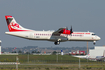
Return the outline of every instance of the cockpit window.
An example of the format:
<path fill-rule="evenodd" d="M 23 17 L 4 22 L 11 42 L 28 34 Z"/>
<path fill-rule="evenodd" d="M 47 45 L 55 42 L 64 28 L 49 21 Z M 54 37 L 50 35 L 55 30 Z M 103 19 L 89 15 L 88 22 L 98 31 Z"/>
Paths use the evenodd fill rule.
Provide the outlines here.
<path fill-rule="evenodd" d="M 93 34 L 91 35 L 95 35 L 97 34 Z"/>

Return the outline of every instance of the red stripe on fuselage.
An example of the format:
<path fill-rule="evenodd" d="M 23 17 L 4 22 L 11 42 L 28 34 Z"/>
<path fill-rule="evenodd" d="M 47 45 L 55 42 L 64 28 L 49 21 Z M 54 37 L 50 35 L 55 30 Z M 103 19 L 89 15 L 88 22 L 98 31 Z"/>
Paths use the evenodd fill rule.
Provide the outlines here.
<path fill-rule="evenodd" d="M 74 34 L 91 34 L 89 33 L 71 33 Z"/>

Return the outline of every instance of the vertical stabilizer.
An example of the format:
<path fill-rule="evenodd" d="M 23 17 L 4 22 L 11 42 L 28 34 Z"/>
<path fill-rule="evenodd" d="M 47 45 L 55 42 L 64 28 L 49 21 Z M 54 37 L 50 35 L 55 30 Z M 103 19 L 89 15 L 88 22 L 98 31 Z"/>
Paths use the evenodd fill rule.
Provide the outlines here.
<path fill-rule="evenodd" d="M 24 28 L 20 25 L 18 24 L 14 18 L 14 17 L 8 15 L 6 16 L 5 17 L 9 31 L 11 32 L 18 31 L 31 31 L 28 29 Z"/>

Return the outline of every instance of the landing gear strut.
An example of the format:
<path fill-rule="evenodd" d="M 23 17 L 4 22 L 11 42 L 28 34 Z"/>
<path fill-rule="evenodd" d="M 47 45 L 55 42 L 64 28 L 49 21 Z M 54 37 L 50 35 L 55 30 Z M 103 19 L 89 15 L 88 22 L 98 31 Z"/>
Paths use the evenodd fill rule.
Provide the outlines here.
<path fill-rule="evenodd" d="M 96 41 L 93 41 L 94 46 L 96 43 Z"/>
<path fill-rule="evenodd" d="M 59 39 L 55 42 L 54 43 L 55 45 L 59 45 L 61 40 L 62 39 Z"/>
<path fill-rule="evenodd" d="M 56 45 L 59 45 L 61 43 L 58 41 L 53 43 Z"/>

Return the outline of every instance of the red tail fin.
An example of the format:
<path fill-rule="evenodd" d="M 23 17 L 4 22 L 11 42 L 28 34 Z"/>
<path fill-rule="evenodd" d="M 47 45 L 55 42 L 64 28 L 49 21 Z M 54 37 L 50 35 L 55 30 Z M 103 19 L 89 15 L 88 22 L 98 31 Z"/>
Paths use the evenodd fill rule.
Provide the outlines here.
<path fill-rule="evenodd" d="M 8 16 L 5 16 L 6 21 L 8 26 L 8 28 L 10 32 L 17 31 L 31 31 L 28 29 L 24 28 L 16 22 L 14 18 L 12 16 L 6 15 Z"/>

